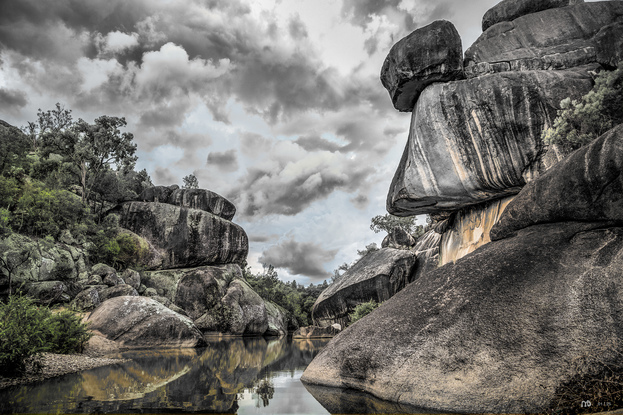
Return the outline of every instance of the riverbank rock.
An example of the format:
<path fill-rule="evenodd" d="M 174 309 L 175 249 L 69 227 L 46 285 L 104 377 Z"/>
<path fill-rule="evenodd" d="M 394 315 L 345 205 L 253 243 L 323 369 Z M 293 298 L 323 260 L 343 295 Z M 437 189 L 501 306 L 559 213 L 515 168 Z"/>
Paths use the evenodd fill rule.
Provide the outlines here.
<path fill-rule="evenodd" d="M 525 182 L 524 175 L 535 176 L 534 170 L 544 149 L 541 133 L 545 127 L 552 125 L 561 100 L 567 97 L 578 98 L 592 89 L 592 78 L 584 69 L 561 71 L 541 71 L 505 72 L 477 78 L 443 84 L 439 83 L 427 87 L 420 97 L 413 112 L 407 145 L 389 190 L 387 201 L 387 211 L 395 215 L 406 216 L 428 213 L 440 213 L 518 193 Z"/>
<path fill-rule="evenodd" d="M 264 336 L 276 336 L 280 337 L 286 335 L 288 332 L 288 322 L 287 311 L 281 307 L 269 301 L 265 301 L 265 305 L 267 314 L 268 329 L 264 332 Z"/>
<path fill-rule="evenodd" d="M 623 3 L 619 1 L 602 1 L 584 3 L 541 11 L 519 17 L 511 22 L 502 22 L 488 28 L 465 53 L 465 71 L 467 78 L 495 72 L 542 69 L 564 69 L 594 63 L 602 63 L 611 62 L 611 56 L 620 54 L 621 50 L 616 48 L 616 44 L 605 45 L 602 38 L 596 37 L 600 30 L 611 25 L 621 23 L 623 16 Z M 598 61 L 595 49 L 602 51 Z"/>
<path fill-rule="evenodd" d="M 121 205 L 119 211 L 121 216 L 120 225 L 147 239 L 154 247 L 162 252 L 162 263 L 155 269 L 184 268 L 206 265 L 234 263 L 240 263 L 246 258 L 248 251 L 248 237 L 241 227 L 229 221 L 204 211 L 175 206 L 163 203 L 133 202 L 128 202 Z"/>
<path fill-rule="evenodd" d="M 579 149 L 554 166 L 539 179 L 528 184 L 507 207 L 499 222 L 492 229 L 492 239 L 500 239 L 511 236 L 516 231 L 536 224 L 557 222 L 562 220 L 587 221 L 623 221 L 623 134 L 623 125 L 619 125 L 586 146 Z"/>
<path fill-rule="evenodd" d="M 490 27 L 497 23 L 504 22 L 509 22 L 519 17 L 545 10 L 559 7 L 568 6 L 574 0 L 504 0 L 494 6 L 485 13 L 482 20 L 482 31 L 484 32 Z"/>
<path fill-rule="evenodd" d="M 335 337 L 307 368 L 302 379 L 310 383 L 367 391 L 380 398 L 448 412 L 534 413 L 545 409 L 558 386 L 571 378 L 574 358 L 592 353 L 596 345 L 623 340 L 620 331 L 623 323 L 623 228 L 601 223 L 568 222 L 533 226 L 519 231 L 516 236 L 487 244 L 456 262 L 423 275 L 376 310 Z M 612 356 L 595 356 L 606 360 Z"/>
<path fill-rule="evenodd" d="M 418 97 L 425 87 L 435 82 L 448 81 L 463 78 L 463 56 L 461 40 L 459 35 L 453 24 L 447 21 L 439 20 L 416 30 L 396 43 L 391 49 L 383 64 L 380 77 L 383 85 L 388 91 L 394 107 L 400 111 L 411 112 Z"/>
<path fill-rule="evenodd" d="M 196 347 L 204 344 L 203 337 L 191 320 L 174 312 L 163 305 L 152 299 L 138 296 L 123 296 L 113 298 L 106 301 L 93 311 L 88 320 L 91 328 L 100 332 L 109 339 L 114 341 L 124 347 L 132 348 L 153 347 Z"/>
<path fill-rule="evenodd" d="M 166 203 L 177 206 L 201 210 L 208 212 L 228 220 L 232 220 L 235 215 L 236 209 L 234 204 L 225 198 L 214 192 L 204 189 L 181 189 L 176 185 L 171 186 L 157 186 L 146 189 L 139 196 L 138 201 L 149 202 Z"/>
<path fill-rule="evenodd" d="M 315 324 L 325 327 L 336 323 L 345 326 L 349 319 L 348 315 L 359 304 L 372 300 L 380 303 L 388 299 L 411 282 L 417 259 L 414 253 L 409 250 L 401 250 L 389 248 L 382 249 L 369 253 L 361 259 L 341 276 L 339 280 L 332 284 L 319 295 L 312 309 L 312 316 Z"/>

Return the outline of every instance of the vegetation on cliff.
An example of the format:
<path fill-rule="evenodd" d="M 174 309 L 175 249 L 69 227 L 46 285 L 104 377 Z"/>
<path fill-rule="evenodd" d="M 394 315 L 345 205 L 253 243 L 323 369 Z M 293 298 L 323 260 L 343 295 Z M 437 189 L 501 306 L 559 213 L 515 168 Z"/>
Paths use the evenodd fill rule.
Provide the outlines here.
<path fill-rule="evenodd" d="M 615 71 L 602 71 L 597 75 L 593 89 L 579 100 L 572 100 L 568 98 L 561 101 L 561 107 L 552 127 L 545 130 L 541 136 L 546 144 L 559 144 L 567 153 L 589 143 L 615 126 L 623 123 L 623 61 Z"/>

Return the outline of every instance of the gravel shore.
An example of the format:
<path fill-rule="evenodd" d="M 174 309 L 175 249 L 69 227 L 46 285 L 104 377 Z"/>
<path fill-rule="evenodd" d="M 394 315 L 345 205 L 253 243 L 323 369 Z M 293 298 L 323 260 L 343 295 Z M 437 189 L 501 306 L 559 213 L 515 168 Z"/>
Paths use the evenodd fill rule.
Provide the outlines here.
<path fill-rule="evenodd" d="M 41 357 L 42 369 L 40 373 L 27 372 L 24 376 L 13 378 L 7 378 L 0 375 L 0 389 L 6 388 L 15 385 L 31 383 L 54 377 L 77 372 L 116 363 L 120 363 L 129 360 L 125 359 L 95 357 L 79 354 L 67 355 L 47 353 L 43 353 Z"/>

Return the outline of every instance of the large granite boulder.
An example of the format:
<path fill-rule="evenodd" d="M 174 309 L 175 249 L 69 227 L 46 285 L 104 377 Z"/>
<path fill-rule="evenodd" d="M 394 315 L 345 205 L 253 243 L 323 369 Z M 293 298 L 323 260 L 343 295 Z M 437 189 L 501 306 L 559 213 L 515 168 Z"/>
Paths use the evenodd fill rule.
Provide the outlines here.
<path fill-rule="evenodd" d="M 513 201 L 509 204 L 500 220 L 493 228 L 491 234 L 491 239 L 500 239 L 508 237 L 519 230 L 536 224 L 557 222 L 562 220 L 587 221 L 623 221 L 623 137 L 623 125 L 619 125 L 586 146 L 579 149 L 553 167 L 537 180 L 526 185 Z"/>
<path fill-rule="evenodd" d="M 170 204 L 150 202 L 128 202 L 120 205 L 120 225 L 145 238 L 161 253 L 162 261 L 158 266 L 150 269 L 158 269 L 177 268 L 230 263 L 240 263 L 246 258 L 248 251 L 248 237 L 241 227 L 229 221 L 205 211 L 170 205 Z"/>
<path fill-rule="evenodd" d="M 567 222 L 532 226 L 518 231 L 516 236 L 487 244 L 456 262 L 423 275 L 371 313 L 335 337 L 308 366 L 302 378 L 306 382 L 340 388 L 352 388 L 368 392 L 384 400 L 406 403 L 445 412 L 488 413 L 536 413 L 545 411 L 558 387 L 573 376 L 574 358 L 590 355 L 605 362 L 619 358 L 619 354 L 595 353 L 595 346 L 622 342 L 623 312 L 623 228 L 600 223 Z"/>
<path fill-rule="evenodd" d="M 613 69 L 617 66 L 619 62 L 623 61 L 623 22 L 617 22 L 602 28 L 597 34 L 594 39 L 596 46 L 596 54 L 597 62 L 606 67 Z"/>
<path fill-rule="evenodd" d="M 494 6 L 485 13 L 482 20 L 482 31 L 484 32 L 490 27 L 499 22 L 508 22 L 525 15 L 538 12 L 544 10 L 566 6 L 573 2 L 573 0 L 504 0 Z"/>
<path fill-rule="evenodd" d="M 562 71 L 540 71 L 506 72 L 450 83 L 429 85 L 421 95 L 413 112 L 408 142 L 388 194 L 387 211 L 400 217 L 428 213 L 441 213 L 517 193 L 525 183 L 524 176 L 533 178 L 544 149 L 540 136 L 543 129 L 553 124 L 561 100 L 567 97 L 578 98 L 591 90 L 593 82 L 590 76 L 584 69 Z"/>
<path fill-rule="evenodd" d="M 602 43 L 604 39 L 596 36 L 603 28 L 623 21 L 623 1 L 602 1 L 577 4 L 572 6 L 546 10 L 516 18 L 511 22 L 504 22 L 494 25 L 487 29 L 465 53 L 465 71 L 467 78 L 493 72 L 516 70 L 545 69 L 565 69 L 596 62 L 603 63 L 611 60 L 610 56 L 620 54 L 621 50 Z M 598 61 L 596 48 L 601 48 L 601 53 Z"/>
<path fill-rule="evenodd" d="M 269 329 L 268 320 L 268 316 L 264 300 L 249 286 L 247 282 L 241 279 L 236 279 L 229 284 L 226 294 L 221 300 L 222 305 L 226 311 L 229 320 L 226 324 L 228 333 L 239 335 L 262 335 Z"/>
<path fill-rule="evenodd" d="M 108 299 L 92 312 L 88 320 L 91 329 L 99 331 L 109 339 L 115 341 L 124 347 L 131 348 L 162 347 L 195 347 L 203 345 L 204 341 L 201 334 L 190 319 L 174 312 L 153 299 L 137 296 L 123 296 Z"/>
<path fill-rule="evenodd" d="M 461 40 L 459 35 L 453 24 L 447 21 L 440 20 L 418 29 L 396 43 L 391 49 L 383 64 L 380 77 L 383 85 L 388 91 L 394 107 L 400 111 L 411 112 L 418 97 L 425 87 L 435 82 L 451 81 L 463 77 L 463 56 Z"/>
<path fill-rule="evenodd" d="M 283 336 L 287 334 L 288 330 L 288 320 L 287 311 L 281 307 L 269 301 L 265 301 L 265 306 L 267 314 L 267 323 L 268 327 L 264 334 L 266 336 Z"/>
<path fill-rule="evenodd" d="M 146 189 L 139 196 L 138 200 L 145 202 L 153 202 L 166 203 L 178 206 L 201 210 L 208 212 L 228 220 L 233 219 L 236 209 L 234 204 L 225 198 L 211 191 L 203 189 L 181 189 L 176 185 L 171 186 L 157 186 Z"/>
<path fill-rule="evenodd" d="M 417 259 L 414 253 L 409 250 L 401 250 L 389 248 L 383 248 L 367 254 L 341 276 L 339 280 L 332 284 L 319 295 L 312 309 L 314 324 L 322 326 L 330 326 L 336 323 L 344 327 L 349 321 L 349 315 L 357 305 L 372 300 L 379 302 L 386 301 L 412 281 Z"/>

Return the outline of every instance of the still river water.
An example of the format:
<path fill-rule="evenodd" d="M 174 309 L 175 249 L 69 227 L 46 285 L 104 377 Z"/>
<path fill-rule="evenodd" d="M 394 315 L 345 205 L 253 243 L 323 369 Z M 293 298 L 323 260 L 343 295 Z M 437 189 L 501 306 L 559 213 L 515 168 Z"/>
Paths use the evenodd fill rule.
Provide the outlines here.
<path fill-rule="evenodd" d="M 304 387 L 299 378 L 313 358 L 326 344 L 328 340 L 293 340 L 288 337 L 271 340 L 260 338 L 240 338 L 212 341 L 206 348 L 138 351 L 125 352 L 119 357 L 130 358 L 129 362 L 98 368 L 37 383 L 0 390 L 0 413 L 192 413 L 283 414 L 372 413 L 410 413 L 423 411 L 376 400 L 370 396 L 349 391 L 315 387 Z"/>

